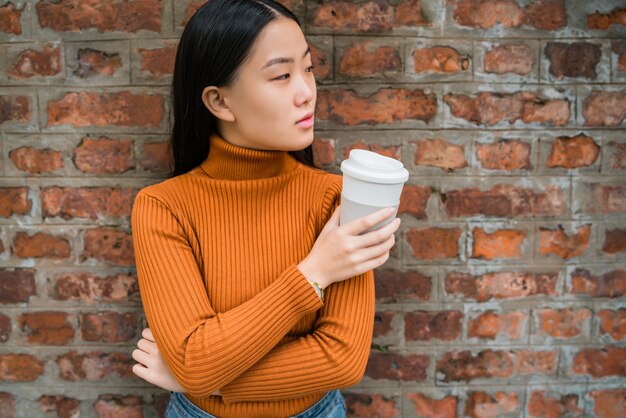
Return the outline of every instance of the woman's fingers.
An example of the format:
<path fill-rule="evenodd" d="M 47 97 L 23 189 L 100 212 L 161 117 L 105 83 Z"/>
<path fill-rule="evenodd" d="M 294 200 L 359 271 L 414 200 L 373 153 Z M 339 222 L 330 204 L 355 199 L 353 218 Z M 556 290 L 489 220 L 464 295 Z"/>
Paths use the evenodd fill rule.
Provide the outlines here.
<path fill-rule="evenodd" d="M 356 237 L 356 241 L 359 247 L 364 248 L 379 244 L 386 241 L 392 235 L 396 232 L 399 227 L 400 223 L 400 218 L 397 218 L 380 228 L 360 236 Z"/>
<path fill-rule="evenodd" d="M 139 349 L 134 349 L 131 355 L 133 359 L 139 363 L 140 363 L 145 366 L 148 366 L 150 361 L 151 355 Z"/>
<path fill-rule="evenodd" d="M 158 352 L 158 348 L 155 342 L 149 341 L 145 339 L 140 339 L 137 344 L 138 348 L 144 351 L 149 354 L 154 354 Z"/>
<path fill-rule="evenodd" d="M 341 227 L 350 235 L 356 236 L 360 234 L 364 231 L 390 217 L 393 213 L 393 211 L 387 212 L 387 207 L 378 211 L 369 214 L 356 219 Z"/>
<path fill-rule="evenodd" d="M 142 333 L 143 338 L 145 338 L 150 341 L 155 342 L 155 340 L 151 330 L 149 329 L 151 328 L 145 328 Z"/>
<path fill-rule="evenodd" d="M 393 246 L 395 242 L 395 237 L 392 233 L 387 239 L 380 243 L 366 248 L 362 249 L 363 260 L 366 261 L 377 258 L 389 252 L 389 251 Z"/>

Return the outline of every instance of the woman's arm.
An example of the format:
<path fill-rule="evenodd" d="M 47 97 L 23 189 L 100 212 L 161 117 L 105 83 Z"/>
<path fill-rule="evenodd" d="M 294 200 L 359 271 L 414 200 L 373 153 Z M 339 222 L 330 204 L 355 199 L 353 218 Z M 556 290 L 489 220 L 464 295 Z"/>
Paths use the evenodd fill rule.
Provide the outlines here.
<path fill-rule="evenodd" d="M 358 383 L 364 374 L 370 351 L 375 311 L 375 304 L 373 270 L 342 282 L 334 283 L 327 288 L 327 297 L 313 332 L 296 340 L 275 347 L 258 362 L 220 389 L 225 403 L 248 401 L 270 401 L 303 396 L 310 394 L 351 386 Z"/>
<path fill-rule="evenodd" d="M 140 191 L 135 199 L 131 219 L 138 280 L 146 318 L 169 369 L 184 389 L 193 396 L 206 397 L 230 382 L 266 355 L 306 313 L 317 311 L 323 304 L 310 284 L 298 269 L 295 262 L 286 267 L 271 285 L 244 303 L 224 313 L 216 313 L 209 302 L 201 275 L 182 225 L 166 205 L 157 198 Z"/>

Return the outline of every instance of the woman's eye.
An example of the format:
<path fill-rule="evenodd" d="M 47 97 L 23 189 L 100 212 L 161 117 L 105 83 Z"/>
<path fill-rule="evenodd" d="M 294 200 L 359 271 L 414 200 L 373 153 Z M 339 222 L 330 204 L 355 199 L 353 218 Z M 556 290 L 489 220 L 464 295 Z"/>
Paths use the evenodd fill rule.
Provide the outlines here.
<path fill-rule="evenodd" d="M 274 79 L 277 80 L 283 80 L 286 79 L 281 77 L 285 77 L 290 75 L 289 74 L 284 74 L 278 77 Z M 306 69 L 312 71 L 313 68 L 316 68 L 314 66 L 310 66 Z"/>

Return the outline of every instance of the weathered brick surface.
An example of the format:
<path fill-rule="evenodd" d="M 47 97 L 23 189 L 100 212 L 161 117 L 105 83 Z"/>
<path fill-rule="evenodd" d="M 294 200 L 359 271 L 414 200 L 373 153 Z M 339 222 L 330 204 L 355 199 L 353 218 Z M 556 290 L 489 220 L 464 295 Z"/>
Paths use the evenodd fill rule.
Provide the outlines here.
<path fill-rule="evenodd" d="M 367 149 L 403 162 L 411 175 L 402 192 L 398 213 L 403 220 L 387 264 L 375 270 L 376 310 L 371 357 L 361 384 L 344 389 L 349 417 L 626 417 L 626 8 L 621 1 L 511 0 L 280 0 L 300 18 L 311 50 L 318 91 L 313 149 L 316 166 L 340 175 L 339 165 L 352 149 Z M 136 276 L 129 216 L 138 189 L 163 179 L 172 165 L 167 153 L 169 92 L 178 40 L 185 24 L 204 0 L 32 0 L 0 3 L 0 388 L 0 416 L 162 417 L 170 395 L 143 382 L 131 373 L 131 353 L 146 324 Z"/>

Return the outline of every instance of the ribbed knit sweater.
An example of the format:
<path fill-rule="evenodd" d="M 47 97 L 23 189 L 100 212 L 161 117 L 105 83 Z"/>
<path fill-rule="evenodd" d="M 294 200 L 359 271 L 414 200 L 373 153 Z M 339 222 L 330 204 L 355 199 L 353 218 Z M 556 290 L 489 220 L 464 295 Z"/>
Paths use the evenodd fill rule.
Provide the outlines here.
<path fill-rule="evenodd" d="M 297 266 L 309 253 L 320 232 L 340 202 L 342 176 L 304 165 L 285 151 L 251 149 L 231 144 L 216 133 L 210 136 L 210 154 L 200 165 L 188 172 L 141 189 L 134 203 L 131 220 L 138 281 L 146 319 L 167 365 L 185 390 L 185 396 L 201 409 L 219 417 L 286 417 L 303 412 L 330 390 L 352 386 L 362 379 L 368 358 L 373 328 L 375 304 L 373 270 L 327 286 L 324 302 Z M 219 389 L 221 396 L 213 395 Z"/>

